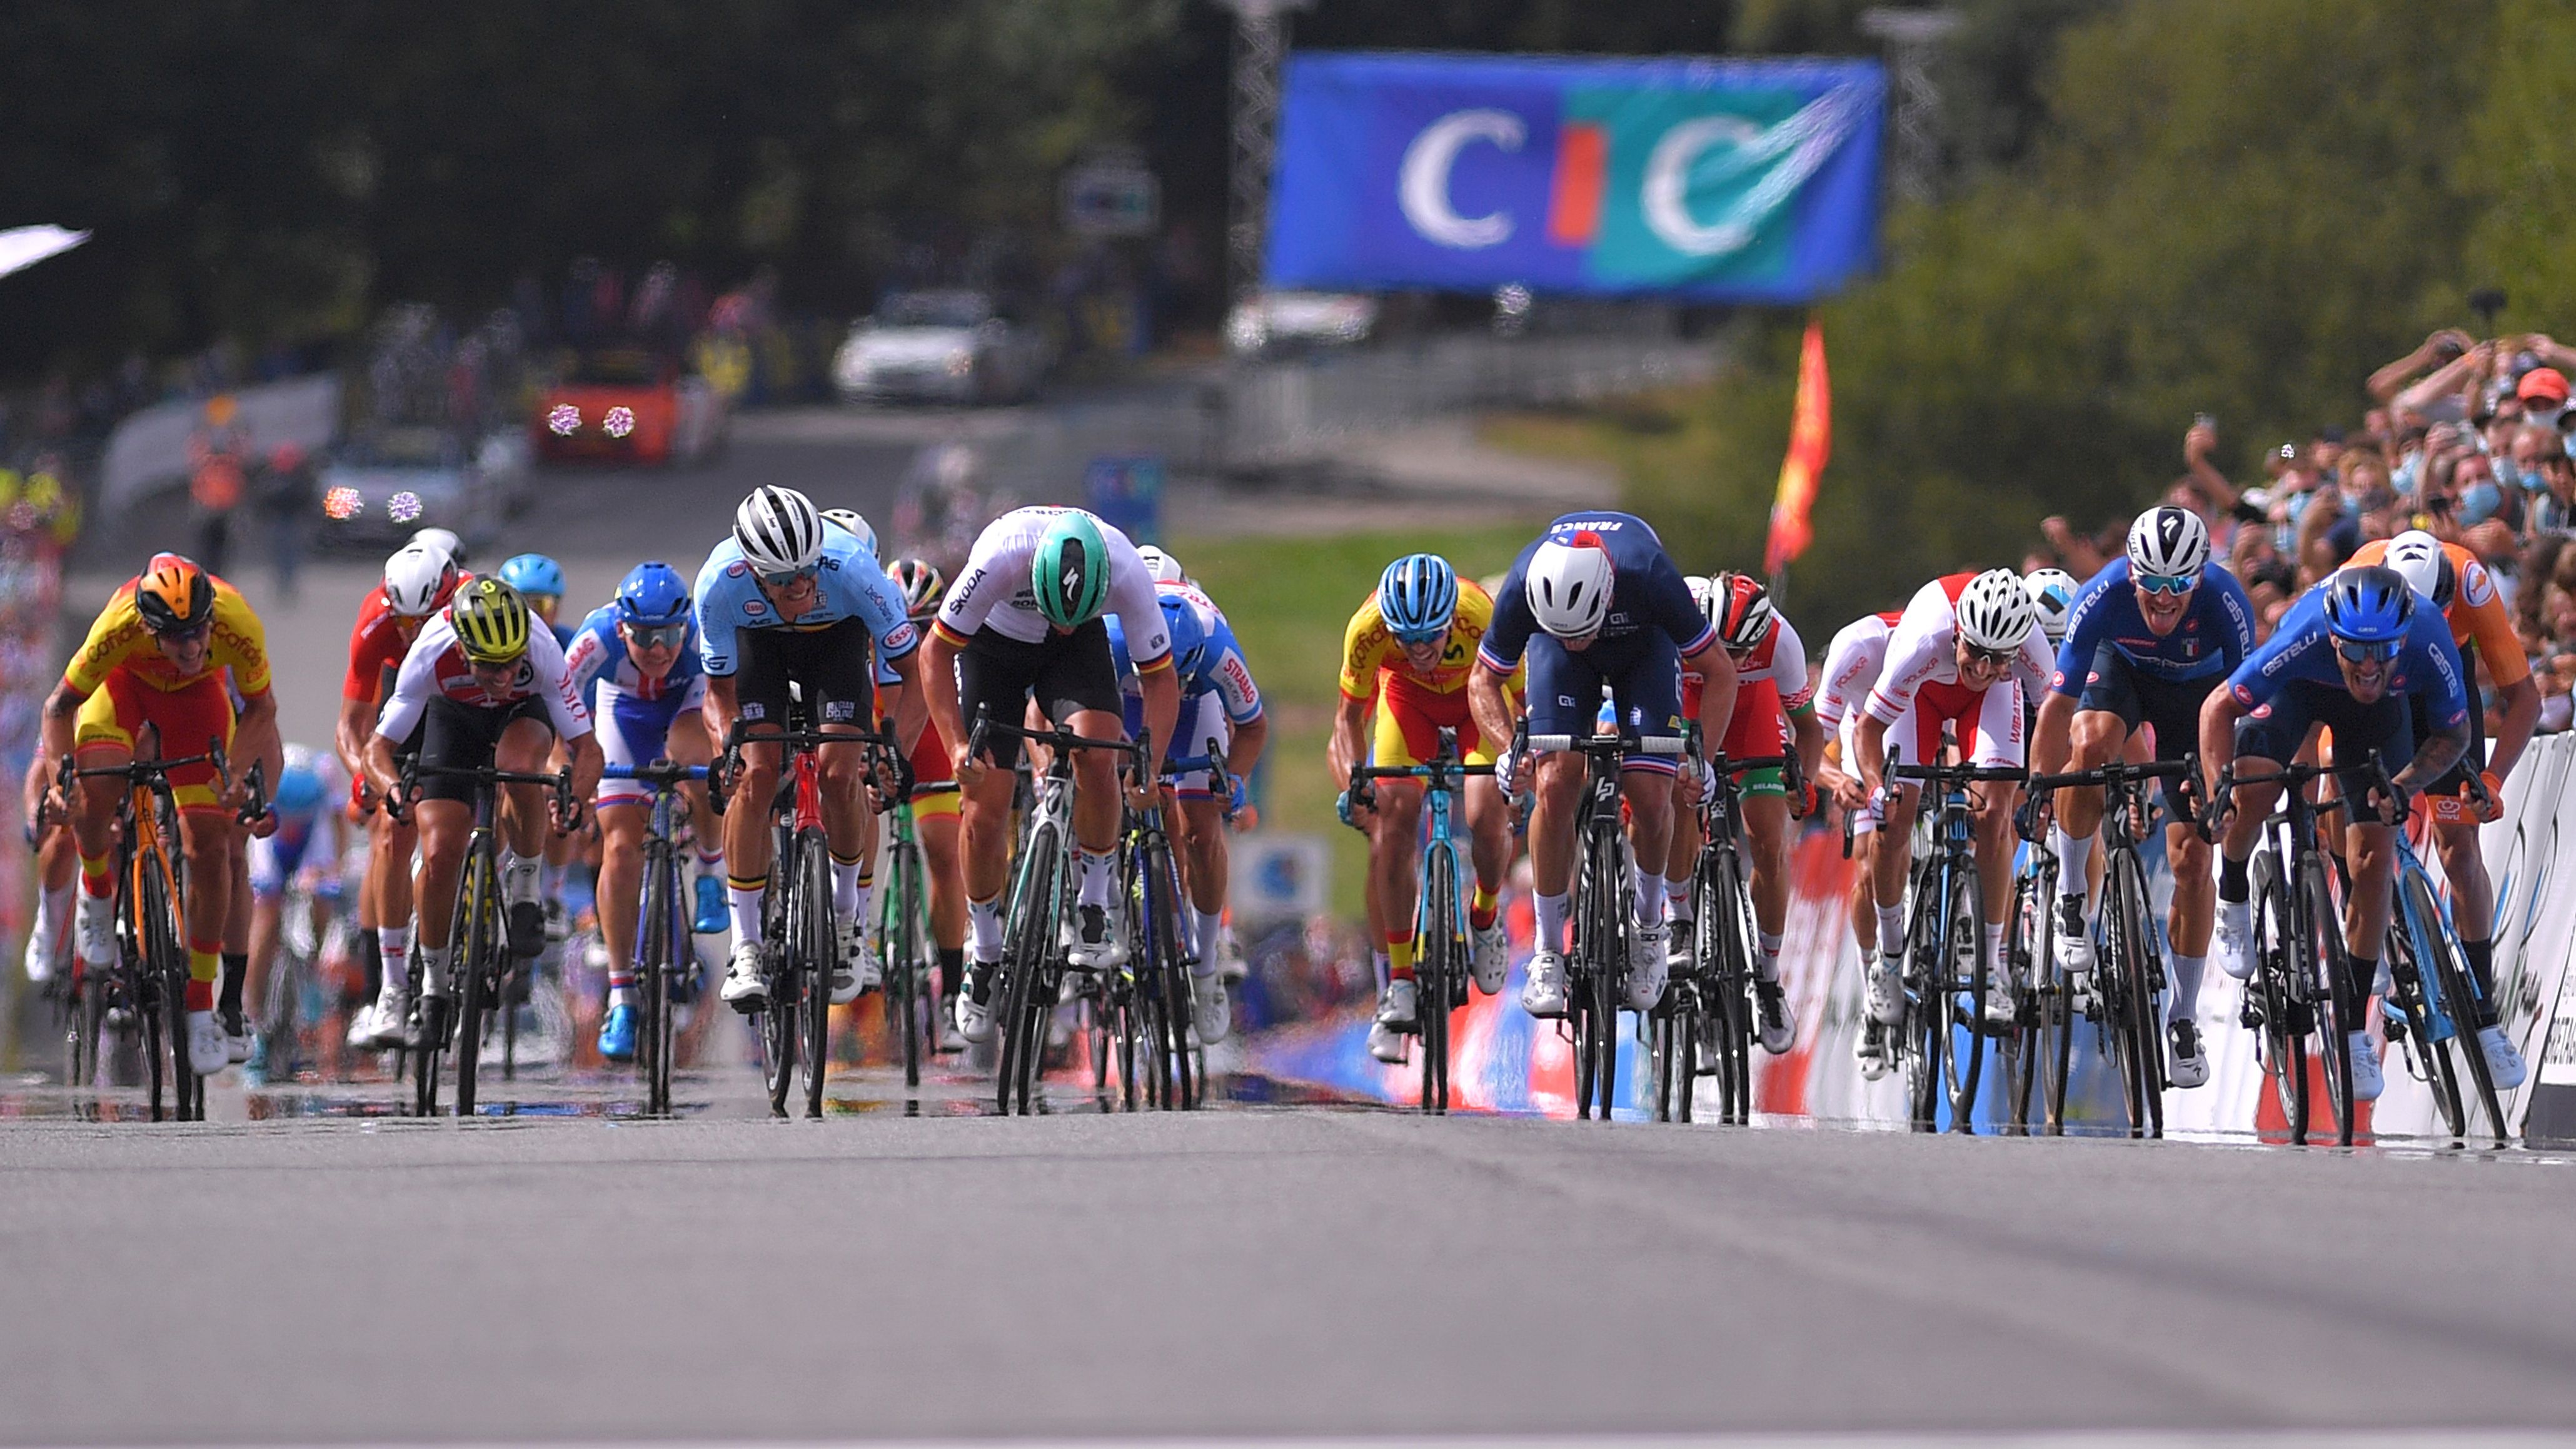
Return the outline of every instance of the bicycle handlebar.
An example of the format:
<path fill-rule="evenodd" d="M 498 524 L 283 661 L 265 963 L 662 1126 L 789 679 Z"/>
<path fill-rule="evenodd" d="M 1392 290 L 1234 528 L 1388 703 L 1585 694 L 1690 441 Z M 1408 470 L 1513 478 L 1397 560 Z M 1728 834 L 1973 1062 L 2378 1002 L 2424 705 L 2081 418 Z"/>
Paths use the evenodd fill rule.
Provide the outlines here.
<path fill-rule="evenodd" d="M 612 764 L 603 768 L 602 778 L 631 780 L 667 789 L 684 782 L 707 780 L 711 767 L 703 765 L 680 765 L 665 759 L 647 764 Z"/>
<path fill-rule="evenodd" d="M 1685 752 L 1688 740 L 1681 736 L 1634 736 L 1623 733 L 1615 735 L 1532 734 L 1526 737 L 1530 752 L 1573 751 L 1589 755 L 1616 751 L 1623 754 L 1632 750 L 1646 754 L 1679 756 Z"/>
<path fill-rule="evenodd" d="M 2027 778 L 2025 770 L 2020 767 L 1997 766 L 1898 764 L 1890 765 L 1886 773 L 1888 777 L 1936 783 L 1966 783 L 1996 781 L 2022 782 Z"/>
<path fill-rule="evenodd" d="M 2031 776 L 2026 783 L 2033 792 L 2066 788 L 2081 788 L 2112 785 L 2152 779 L 2164 780 L 2195 777 L 2198 772 L 2196 758 L 2183 760 L 2150 762 L 2142 765 L 2117 760 L 2089 770 Z"/>

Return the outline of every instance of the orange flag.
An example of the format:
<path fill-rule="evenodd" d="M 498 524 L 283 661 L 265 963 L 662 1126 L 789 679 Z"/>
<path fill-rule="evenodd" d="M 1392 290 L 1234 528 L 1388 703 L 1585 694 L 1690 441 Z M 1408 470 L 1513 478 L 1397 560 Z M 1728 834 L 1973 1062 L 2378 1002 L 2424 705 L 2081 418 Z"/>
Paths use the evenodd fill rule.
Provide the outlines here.
<path fill-rule="evenodd" d="M 1825 348 L 1820 322 L 1811 319 L 1803 340 L 1791 440 L 1779 479 L 1766 552 L 1766 570 L 1776 576 L 1813 541 L 1810 514 L 1819 478 L 1830 456 L 1830 388 Z"/>

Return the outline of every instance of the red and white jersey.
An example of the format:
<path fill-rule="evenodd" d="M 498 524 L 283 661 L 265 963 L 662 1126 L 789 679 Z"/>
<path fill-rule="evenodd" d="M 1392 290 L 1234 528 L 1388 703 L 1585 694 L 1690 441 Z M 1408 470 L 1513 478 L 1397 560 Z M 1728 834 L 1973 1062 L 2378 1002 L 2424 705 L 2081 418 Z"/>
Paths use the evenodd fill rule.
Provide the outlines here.
<path fill-rule="evenodd" d="M 1738 711 L 1742 711 L 1756 684 L 1773 684 L 1782 712 L 1799 709 L 1812 701 L 1813 689 L 1802 639 L 1787 619 L 1775 612 L 1765 638 L 1737 662 Z M 1685 716 L 1696 717 L 1705 676 L 1685 665 L 1683 673 Z"/>
<path fill-rule="evenodd" d="M 445 610 L 431 617 L 409 649 L 376 725 L 375 733 L 398 743 L 412 736 L 431 697 L 443 697 L 469 708 L 500 709 L 533 697 L 542 701 L 559 739 L 571 740 L 592 732 L 591 720 L 575 691 L 562 649 L 549 628 L 532 616 L 527 649 L 509 683 L 497 692 L 486 692 L 475 679 Z"/>
<path fill-rule="evenodd" d="M 1977 573 L 1965 572 L 1933 580 L 1918 591 L 1901 615 L 1888 641 L 1884 665 L 1868 699 L 1868 714 L 1891 725 L 1903 717 L 1924 684 L 1958 684 L 1955 603 Z M 2034 624 L 2006 678 L 2018 680 L 2025 697 L 2034 699 L 2047 682 L 2053 661 L 2043 632 Z"/>
<path fill-rule="evenodd" d="M 1832 638 L 1823 665 L 1823 676 L 1816 697 L 1817 716 L 1828 732 L 1835 731 L 1854 708 L 1862 704 L 1882 673 L 1888 641 L 1902 615 L 1895 610 L 1865 616 L 1845 626 Z"/>
<path fill-rule="evenodd" d="M 413 632 L 409 627 L 421 622 L 393 613 L 381 583 L 363 599 L 351 636 L 348 672 L 344 678 L 343 699 L 374 704 L 382 696 L 384 672 L 398 668 L 407 652 Z M 434 599 L 433 614 L 445 607 L 461 584 L 474 576 L 459 570 Z"/>

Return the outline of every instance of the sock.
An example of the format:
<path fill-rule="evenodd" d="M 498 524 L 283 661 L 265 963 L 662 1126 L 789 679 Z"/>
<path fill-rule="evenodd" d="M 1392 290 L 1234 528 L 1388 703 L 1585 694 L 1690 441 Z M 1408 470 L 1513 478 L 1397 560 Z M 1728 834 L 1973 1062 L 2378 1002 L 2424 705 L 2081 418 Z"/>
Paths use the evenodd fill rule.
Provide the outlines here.
<path fill-rule="evenodd" d="M 83 894 L 93 898 L 109 898 L 113 896 L 112 861 L 105 854 L 94 859 L 84 854 L 80 859 L 80 886 Z"/>
<path fill-rule="evenodd" d="M 2464 961 L 2471 975 L 2479 997 L 2474 1013 L 2476 1029 L 2482 1029 L 2499 1024 L 2500 1016 L 2493 1000 L 2494 992 L 2492 957 L 2493 945 L 2491 940 L 2464 941 L 2460 943 Z"/>
<path fill-rule="evenodd" d="M 962 947 L 937 947 L 940 993 L 943 1000 L 953 1000 L 962 985 L 965 953 Z"/>
<path fill-rule="evenodd" d="M 383 986 L 398 995 L 408 991 L 413 947 L 413 928 L 409 926 L 397 927 L 379 927 L 375 934 L 381 959 L 381 973 Z"/>
<path fill-rule="evenodd" d="M 429 994 L 444 994 L 448 989 L 448 949 L 423 946 L 416 953 L 422 974 L 423 990 Z"/>
<path fill-rule="evenodd" d="M 1564 947 L 1564 923 L 1569 904 L 1569 893 L 1562 892 L 1551 895 L 1542 893 L 1534 896 L 1537 949 L 1560 954 Z"/>
<path fill-rule="evenodd" d="M 968 900 L 968 912 L 974 959 L 979 963 L 996 963 L 1003 956 L 1001 899 L 998 895 L 989 901 Z"/>
<path fill-rule="evenodd" d="M 873 879 L 864 874 L 864 857 L 843 860 L 837 853 L 832 853 L 832 871 L 834 894 L 834 910 L 837 918 L 844 922 L 861 919 L 865 894 Z"/>
<path fill-rule="evenodd" d="M 57 940 L 71 908 L 76 883 L 67 883 L 61 887 L 43 887 L 41 891 L 40 924 Z"/>
<path fill-rule="evenodd" d="M 242 1000 L 248 960 L 248 953 L 224 952 L 221 956 L 221 974 L 218 998 L 219 1009 L 229 1017 L 239 1017 L 242 1013 Z"/>
<path fill-rule="evenodd" d="M 2003 938 L 2005 927 L 2003 923 L 1984 923 L 1983 928 L 1983 946 L 1990 973 L 2000 972 L 2004 966 Z"/>
<path fill-rule="evenodd" d="M 523 856 L 504 850 L 502 872 L 505 900 L 513 905 L 539 900 L 543 865 L 542 859 Z"/>
<path fill-rule="evenodd" d="M 2206 966 L 2207 956 L 2186 956 L 2175 950 L 2168 958 L 2174 991 L 2168 1008 L 2168 1022 L 2195 1018 L 2198 997 Z"/>
<path fill-rule="evenodd" d="M 724 852 L 720 844 L 711 850 L 701 845 L 696 852 L 696 858 L 701 874 L 715 875 L 721 868 L 724 860 Z"/>
<path fill-rule="evenodd" d="M 1416 939 L 1411 934 L 1399 939 L 1391 939 L 1387 944 L 1390 980 L 1412 980 L 1415 974 Z"/>
<path fill-rule="evenodd" d="M 1469 916 L 1471 928 L 1479 931 L 1487 929 L 1493 925 L 1499 910 L 1499 894 L 1479 881 L 1474 888 L 1471 899 Z"/>
<path fill-rule="evenodd" d="M 383 928 L 360 930 L 357 934 L 356 950 L 362 974 L 361 988 L 362 994 L 356 1005 L 372 1003 L 378 999 L 384 985 L 385 967 L 379 933 Z"/>
<path fill-rule="evenodd" d="M 2059 889 L 2061 896 L 2081 898 L 2087 894 L 2087 865 L 2095 837 L 2089 834 L 2079 839 L 2070 835 L 2060 827 L 2052 827 L 2052 847 L 2059 858 Z"/>
<path fill-rule="evenodd" d="M 1784 942 L 1783 934 L 1757 930 L 1758 953 L 1755 968 L 1756 979 L 1763 981 L 1777 981 L 1779 961 Z"/>
<path fill-rule="evenodd" d="M 636 1004 L 636 976 L 631 965 L 623 966 L 612 965 L 607 979 L 608 991 L 607 1003 L 611 1009 L 622 1005 L 631 1007 Z"/>
<path fill-rule="evenodd" d="M 1107 908 L 1114 884 L 1114 854 L 1107 852 L 1098 853 L 1077 849 L 1080 875 L 1078 905 Z"/>
<path fill-rule="evenodd" d="M 2218 886 L 2218 898 L 2224 902 L 2241 904 L 2250 901 L 2250 884 L 2247 873 L 2247 861 L 2226 856 L 2222 850 L 2221 868 Z"/>
<path fill-rule="evenodd" d="M 1667 879 L 1665 883 L 1665 913 L 1669 921 L 1682 922 L 1695 920 L 1696 904 L 1689 879 L 1685 877 L 1680 879 Z"/>
<path fill-rule="evenodd" d="M 189 979 L 184 994 L 185 1009 L 191 1013 L 214 1010 L 216 983 L 221 971 L 221 942 L 201 942 L 192 940 L 189 944 Z"/>
<path fill-rule="evenodd" d="M 1903 940 L 1904 927 L 1902 903 L 1897 905 L 1876 907 L 1877 933 L 1882 958 Z"/>
<path fill-rule="evenodd" d="M 1377 990 L 1381 995 L 1392 978 L 1392 966 L 1390 954 L 1382 948 L 1373 953 L 1373 970 Z"/>
<path fill-rule="evenodd" d="M 1200 964 L 1207 969 L 1213 970 L 1220 951 L 1223 925 L 1223 910 L 1195 912 L 1197 929 L 1197 952 Z"/>
<path fill-rule="evenodd" d="M 1639 926 L 1649 928 L 1662 924 L 1666 889 L 1664 878 L 1658 874 L 1641 871 L 1636 878 L 1633 902 L 1633 918 Z"/>
<path fill-rule="evenodd" d="M 766 873 L 761 877 L 747 879 L 728 875 L 727 883 L 733 929 L 737 942 L 761 943 L 764 939 L 761 917 L 767 879 Z"/>

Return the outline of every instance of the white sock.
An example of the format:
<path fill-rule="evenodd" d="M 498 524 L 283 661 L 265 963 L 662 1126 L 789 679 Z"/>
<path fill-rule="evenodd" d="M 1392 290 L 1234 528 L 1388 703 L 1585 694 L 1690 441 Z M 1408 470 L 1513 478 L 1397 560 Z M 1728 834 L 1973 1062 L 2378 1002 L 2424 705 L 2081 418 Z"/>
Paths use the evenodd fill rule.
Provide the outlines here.
<path fill-rule="evenodd" d="M 622 1005 L 631 1007 L 637 1004 L 638 996 L 636 987 L 631 983 L 624 985 L 613 985 L 608 989 L 607 1004 L 611 1009 Z"/>
<path fill-rule="evenodd" d="M 1633 903 L 1633 916 L 1639 926 L 1649 928 L 1662 924 L 1666 885 L 1662 876 L 1653 873 L 1641 872 L 1637 875 Z"/>
<path fill-rule="evenodd" d="M 2062 897 L 2084 898 L 2088 893 L 2087 868 L 2094 837 L 2089 834 L 2080 838 L 2073 837 L 2061 827 L 2052 826 L 2052 846 L 2059 858 L 2059 889 Z"/>
<path fill-rule="evenodd" d="M 1002 899 L 998 896 L 989 901 L 967 901 L 973 958 L 978 964 L 998 963 L 1003 954 Z"/>
<path fill-rule="evenodd" d="M 544 863 L 541 858 L 526 857 L 505 850 L 502 869 L 505 900 L 512 905 L 539 900 L 541 879 Z"/>
<path fill-rule="evenodd" d="M 2174 951 L 2169 957 L 2173 991 L 2168 1010 L 2168 1022 L 2195 1018 L 2197 1001 L 2206 966 L 2206 956 L 2186 956 Z"/>
<path fill-rule="evenodd" d="M 447 958 L 449 953 L 445 949 L 422 947 L 417 954 L 421 963 L 424 991 L 434 994 L 443 993 L 447 988 Z M 389 967 L 387 981 L 391 980 Z"/>
<path fill-rule="evenodd" d="M 1197 936 L 1197 952 L 1201 966 L 1207 970 L 1214 970 L 1218 958 L 1223 921 L 1222 909 L 1212 912 L 1196 912 Z"/>
<path fill-rule="evenodd" d="M 1115 881 L 1115 854 L 1106 852 L 1096 854 L 1087 850 L 1078 850 L 1079 884 L 1078 905 L 1107 908 Z"/>
<path fill-rule="evenodd" d="M 1757 930 L 1758 955 L 1755 965 L 1756 979 L 1764 981 L 1777 981 L 1779 960 L 1784 941 L 1783 934 Z"/>
<path fill-rule="evenodd" d="M 2005 927 L 2002 923 L 1983 924 L 1983 943 L 1990 972 L 2000 972 L 2004 965 L 2003 938 Z"/>
<path fill-rule="evenodd" d="M 834 890 L 834 912 L 843 923 L 857 918 L 861 904 L 863 860 L 845 863 L 835 858 L 831 866 Z"/>
<path fill-rule="evenodd" d="M 1901 903 L 1897 905 L 1876 907 L 1879 948 L 1882 959 L 1902 943 L 1904 934 L 1903 907 Z"/>
<path fill-rule="evenodd" d="M 376 931 L 382 964 L 382 989 L 387 995 L 398 998 L 409 989 L 413 938 L 413 928 L 407 925 L 402 927 L 379 927 Z"/>
<path fill-rule="evenodd" d="M 1388 952 L 1382 948 L 1373 952 L 1373 966 L 1377 991 L 1382 997 L 1391 979 L 1391 958 Z"/>
<path fill-rule="evenodd" d="M 1569 892 L 1551 895 L 1542 893 L 1534 896 L 1537 949 L 1561 954 L 1564 947 L 1564 923 L 1569 904 Z"/>
<path fill-rule="evenodd" d="M 77 874 L 74 880 L 59 888 L 47 887 L 42 890 L 38 928 L 43 931 L 47 940 L 58 940 L 73 903 L 73 895 L 77 888 Z"/>
<path fill-rule="evenodd" d="M 1676 922 L 1694 921 L 1696 907 L 1690 879 L 1686 876 L 1678 879 L 1667 879 L 1665 883 L 1665 912 L 1668 920 Z"/>
<path fill-rule="evenodd" d="M 767 881 L 765 876 L 757 883 L 747 887 L 735 884 L 729 877 L 727 888 L 733 928 L 737 942 L 762 943 L 764 938 L 761 917 Z"/>
<path fill-rule="evenodd" d="M 702 847 L 697 850 L 696 855 L 699 870 L 701 874 L 713 876 L 721 875 L 724 858 L 724 853 L 720 845 L 711 851 Z"/>

